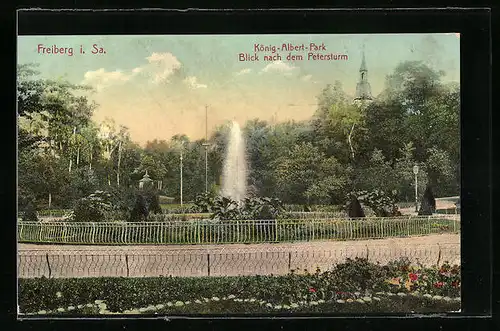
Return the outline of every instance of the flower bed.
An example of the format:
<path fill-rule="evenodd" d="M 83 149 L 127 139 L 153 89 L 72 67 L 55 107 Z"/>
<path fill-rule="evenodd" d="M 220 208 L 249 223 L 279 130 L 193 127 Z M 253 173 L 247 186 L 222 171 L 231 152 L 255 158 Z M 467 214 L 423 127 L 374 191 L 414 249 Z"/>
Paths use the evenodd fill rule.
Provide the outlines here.
<path fill-rule="evenodd" d="M 458 267 L 445 264 L 439 268 L 424 268 L 409 265 L 404 259 L 384 266 L 374 264 L 362 259 L 355 259 L 336 266 L 332 271 L 301 274 L 294 273 L 284 276 L 208 277 L 186 278 L 175 277 L 133 278 L 19 279 L 19 296 L 20 312 L 27 314 L 69 313 L 73 314 L 118 313 L 157 313 L 161 314 L 186 313 L 246 313 L 287 312 L 348 312 L 352 309 L 362 312 L 416 312 L 457 310 L 460 306 L 460 275 Z"/>

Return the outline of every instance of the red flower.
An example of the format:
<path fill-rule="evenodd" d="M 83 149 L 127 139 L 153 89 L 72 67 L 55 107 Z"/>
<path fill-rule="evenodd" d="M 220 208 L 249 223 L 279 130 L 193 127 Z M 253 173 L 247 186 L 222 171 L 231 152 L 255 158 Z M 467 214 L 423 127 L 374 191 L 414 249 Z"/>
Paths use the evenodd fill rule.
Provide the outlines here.
<path fill-rule="evenodd" d="M 413 273 L 410 273 L 409 276 L 411 281 L 416 281 L 418 279 L 418 275 Z"/>
<path fill-rule="evenodd" d="M 451 283 L 452 287 L 457 288 L 459 285 L 459 281 L 457 280 L 458 281 L 454 281 Z"/>
<path fill-rule="evenodd" d="M 434 282 L 434 287 L 439 288 L 443 287 L 444 285 L 444 283 L 442 282 L 436 282 L 435 284 Z"/>
<path fill-rule="evenodd" d="M 310 289 L 309 287 L 309 292 L 313 292 L 312 293 L 316 292 L 316 289 L 315 289 L 311 287 Z"/>

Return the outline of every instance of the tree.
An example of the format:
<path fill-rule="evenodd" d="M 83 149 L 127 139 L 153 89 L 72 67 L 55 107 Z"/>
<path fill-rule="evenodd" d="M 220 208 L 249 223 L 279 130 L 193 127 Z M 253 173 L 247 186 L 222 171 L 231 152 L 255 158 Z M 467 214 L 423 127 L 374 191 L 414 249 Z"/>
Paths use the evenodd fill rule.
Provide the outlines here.
<path fill-rule="evenodd" d="M 146 221 L 149 214 L 148 209 L 147 202 L 145 198 L 142 194 L 137 194 L 136 197 L 136 201 L 134 207 L 131 212 L 130 217 L 130 221 L 133 222 L 137 222 Z"/>
<path fill-rule="evenodd" d="M 432 215 L 436 210 L 436 204 L 434 196 L 432 192 L 431 186 L 427 186 L 422 199 L 420 208 L 418 212 L 418 215 Z"/>
<path fill-rule="evenodd" d="M 354 218 L 365 217 L 365 215 L 360 203 L 356 196 L 352 193 L 350 200 L 350 204 L 349 202 L 347 210 L 348 216 L 350 218 Z"/>

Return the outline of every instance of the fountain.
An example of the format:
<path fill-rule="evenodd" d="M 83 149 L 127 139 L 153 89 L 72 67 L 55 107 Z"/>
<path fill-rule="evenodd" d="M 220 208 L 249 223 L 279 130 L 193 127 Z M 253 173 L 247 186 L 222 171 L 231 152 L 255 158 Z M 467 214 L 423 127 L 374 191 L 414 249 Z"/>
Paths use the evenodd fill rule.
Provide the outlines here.
<path fill-rule="evenodd" d="M 226 197 L 238 202 L 242 201 L 246 197 L 247 181 L 247 166 L 245 146 L 245 141 L 242 132 L 238 123 L 233 121 L 231 126 L 223 169 L 222 184 L 222 189 L 221 194 Z"/>

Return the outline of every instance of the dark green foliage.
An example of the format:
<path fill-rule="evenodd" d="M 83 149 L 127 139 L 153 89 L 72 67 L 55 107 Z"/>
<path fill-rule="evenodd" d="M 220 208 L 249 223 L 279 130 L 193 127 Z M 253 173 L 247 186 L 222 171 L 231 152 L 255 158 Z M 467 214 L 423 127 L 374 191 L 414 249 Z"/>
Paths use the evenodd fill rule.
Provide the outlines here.
<path fill-rule="evenodd" d="M 73 221 L 80 222 L 96 222 L 105 221 L 109 213 L 113 211 L 112 199 L 112 195 L 108 192 L 102 191 L 97 191 L 86 197 L 78 200 L 74 208 Z"/>
<path fill-rule="evenodd" d="M 352 218 L 365 217 L 365 215 L 363 210 L 359 201 L 355 195 L 352 195 L 349 203 L 347 209 L 348 217 Z"/>
<path fill-rule="evenodd" d="M 373 211 L 377 217 L 385 217 L 396 216 L 401 215 L 396 204 L 395 198 L 393 194 L 387 194 L 380 190 L 376 190 L 372 191 L 363 191 L 355 192 L 359 200 Z"/>
<path fill-rule="evenodd" d="M 161 205 L 160 207 L 159 200 L 159 195 L 157 191 L 153 189 L 148 189 L 150 190 L 145 190 L 142 195 L 143 195 L 146 201 L 146 204 L 148 208 L 148 212 L 154 214 L 161 214 L 162 212 Z"/>
<path fill-rule="evenodd" d="M 136 197 L 136 201 L 134 207 L 131 212 L 129 221 L 133 222 L 137 222 L 146 221 L 149 214 L 148 209 L 147 202 L 145 198 L 142 194 L 137 194 Z"/>
<path fill-rule="evenodd" d="M 38 218 L 35 205 L 33 201 L 29 201 L 26 205 L 25 209 L 23 214 L 22 221 L 31 222 L 37 222 L 38 220 Z"/>
<path fill-rule="evenodd" d="M 283 215 L 285 210 L 282 202 L 278 198 L 260 197 L 248 197 L 239 203 L 230 199 L 230 198 L 220 196 L 213 199 L 213 205 L 208 209 L 212 210 L 212 219 L 229 220 L 266 220 L 275 219 Z"/>
<path fill-rule="evenodd" d="M 19 279 L 19 303 L 21 312 L 35 312 L 42 309 L 53 309 L 81 304 L 92 303 L 96 300 L 104 300 L 110 311 L 120 311 L 168 302 L 182 301 L 216 297 L 222 298 L 233 294 L 238 298 L 253 298 L 275 304 L 287 304 L 304 300 L 333 300 L 331 304 L 320 305 L 319 311 L 330 311 L 335 308 L 350 310 L 347 305 L 336 305 L 335 300 L 361 297 L 381 291 L 398 292 L 409 292 L 404 288 L 393 287 L 385 281 L 393 277 L 407 276 L 411 268 L 405 260 L 395 261 L 384 266 L 369 262 L 365 259 L 357 258 L 335 266 L 331 271 L 300 274 L 295 272 L 282 276 L 199 277 L 172 277 L 114 278 L 105 277 L 95 278 L 53 278 Z M 415 272 L 421 277 L 427 277 L 429 284 L 419 289 L 420 293 L 453 297 L 460 297 L 460 268 L 445 263 L 439 268 L 425 268 Z M 370 311 L 374 312 L 409 311 L 427 311 L 444 307 L 458 309 L 459 303 L 447 307 L 449 303 L 408 296 L 401 298 L 396 296 L 382 299 L 383 301 L 360 305 L 352 304 L 354 312 Z M 204 312 L 203 309 L 218 312 L 239 312 L 237 304 L 230 301 L 220 301 L 225 303 L 224 308 L 212 301 L 208 306 L 192 304 L 196 312 Z M 262 308 L 255 308 L 249 303 L 244 303 L 250 308 L 244 312 L 263 312 Z M 315 307 L 306 307 L 303 311 L 314 311 Z"/>
<path fill-rule="evenodd" d="M 204 213 L 208 213 L 212 212 L 212 207 L 214 206 L 215 202 L 216 195 L 215 194 L 211 192 L 206 192 L 208 193 L 203 193 L 196 196 L 194 203 L 196 208 L 196 212 Z"/>
<path fill-rule="evenodd" d="M 421 205 L 419 210 L 418 215 L 432 215 L 436 210 L 436 204 L 435 199 L 433 195 L 432 190 L 430 186 L 427 186 L 421 201 Z"/>

